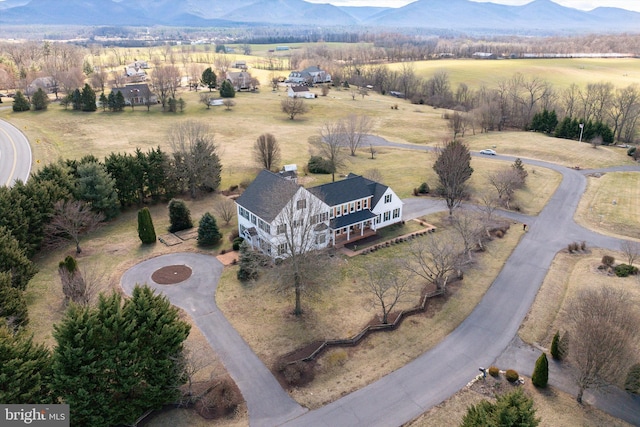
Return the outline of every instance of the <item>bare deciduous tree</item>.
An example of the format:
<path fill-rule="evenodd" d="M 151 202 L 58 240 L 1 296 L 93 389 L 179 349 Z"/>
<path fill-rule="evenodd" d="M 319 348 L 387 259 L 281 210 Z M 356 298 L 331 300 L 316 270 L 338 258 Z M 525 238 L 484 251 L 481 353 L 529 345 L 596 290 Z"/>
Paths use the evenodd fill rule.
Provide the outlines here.
<path fill-rule="evenodd" d="M 332 167 L 332 181 L 335 181 L 335 173 L 344 167 L 346 162 L 346 157 L 344 149 L 345 142 L 342 124 L 338 123 L 325 123 L 320 131 L 320 138 L 314 141 L 316 147 L 319 151 L 322 157 L 326 158 Z"/>
<path fill-rule="evenodd" d="M 627 259 L 628 265 L 633 265 L 634 261 L 640 256 L 640 243 L 633 241 L 625 241 L 621 243 L 620 249 L 621 249 Z"/>
<path fill-rule="evenodd" d="M 208 110 L 209 108 L 210 110 L 210 103 L 211 95 L 208 93 L 204 92 L 199 94 L 199 102 L 206 106 Z"/>
<path fill-rule="evenodd" d="M 280 148 L 275 136 L 269 133 L 266 133 L 259 136 L 254 144 L 253 152 L 255 161 L 263 168 L 267 170 L 272 170 L 281 160 Z"/>
<path fill-rule="evenodd" d="M 495 196 L 491 192 L 486 191 L 479 194 L 480 201 L 479 208 L 486 216 L 486 221 L 491 223 L 493 214 L 497 209 L 498 207 L 498 201 Z"/>
<path fill-rule="evenodd" d="M 639 335 L 637 325 L 640 320 L 634 300 L 628 292 L 612 287 L 601 287 L 581 290 L 569 303 L 565 317 L 570 334 L 569 347 L 567 358 L 571 365 L 578 390 L 576 400 L 581 403 L 584 391 L 588 389 L 596 389 L 621 380 L 636 359 L 635 349 Z"/>
<path fill-rule="evenodd" d="M 175 98 L 176 91 L 180 84 L 180 72 L 178 68 L 172 65 L 166 65 L 162 66 L 156 67 L 153 73 L 153 85 L 164 112 L 168 99 L 170 98 Z"/>
<path fill-rule="evenodd" d="M 410 301 L 410 297 L 414 296 L 415 291 L 412 285 L 407 271 L 402 269 L 397 260 L 385 260 L 366 267 L 362 275 L 364 279 L 360 284 L 360 291 L 366 295 L 366 304 L 372 308 L 381 310 L 382 324 L 388 324 L 388 316 L 397 304 Z"/>
<path fill-rule="evenodd" d="M 223 101 L 223 105 L 224 105 L 226 110 L 229 111 L 233 107 L 236 105 L 235 101 L 229 98 L 225 98 Z"/>
<path fill-rule="evenodd" d="M 470 165 L 471 158 L 468 147 L 457 139 L 438 147 L 437 152 L 438 156 L 433 168 L 437 174 L 444 193 L 444 197 L 449 211 L 449 215 L 453 215 L 453 211 L 462 201 L 467 195 L 467 188 L 466 183 L 473 173 L 473 169 Z"/>
<path fill-rule="evenodd" d="M 228 198 L 224 197 L 217 202 L 214 206 L 214 210 L 217 216 L 224 221 L 227 226 L 236 215 L 236 206 L 234 201 Z"/>
<path fill-rule="evenodd" d="M 510 207 L 510 203 L 513 198 L 514 191 L 521 187 L 523 182 L 521 175 L 514 168 L 508 167 L 489 174 L 488 179 L 489 183 L 496 189 L 498 198 L 508 210 Z"/>
<path fill-rule="evenodd" d="M 451 224 L 453 228 L 460 237 L 464 247 L 464 252 L 468 257 L 468 261 L 472 262 L 472 252 L 474 248 L 478 247 L 483 250 L 484 246 L 484 239 L 487 234 L 485 232 L 485 226 L 477 213 L 467 209 L 458 209 L 452 218 Z"/>
<path fill-rule="evenodd" d="M 355 156 L 357 150 L 365 140 L 367 135 L 371 131 L 372 125 L 372 121 L 368 116 L 351 114 L 347 118 L 340 122 L 345 141 L 350 151 L 350 156 Z"/>
<path fill-rule="evenodd" d="M 169 141 L 172 148 L 177 177 L 183 190 L 188 189 L 192 198 L 195 198 L 200 190 L 211 191 L 217 189 L 220 183 L 222 168 L 212 133 L 209 127 L 202 123 L 194 121 L 181 122 L 169 132 Z"/>
<path fill-rule="evenodd" d="M 460 256 L 463 250 L 463 246 L 456 234 L 442 232 L 441 233 L 431 234 L 413 241 L 409 246 L 408 255 L 404 265 L 407 270 L 421 277 L 425 280 L 436 285 L 437 289 L 444 292 L 451 273 L 457 271 L 460 266 Z"/>
<path fill-rule="evenodd" d="M 365 171 L 363 175 L 366 178 L 379 183 L 383 181 L 383 177 L 381 171 L 378 169 L 370 169 L 366 171 Z"/>
<path fill-rule="evenodd" d="M 294 120 L 296 116 L 301 115 L 307 113 L 309 109 L 303 99 L 298 97 L 290 98 L 289 97 L 281 101 L 281 110 L 289 116 L 290 120 Z"/>
<path fill-rule="evenodd" d="M 45 233 L 49 245 L 58 246 L 69 240 L 75 243 L 77 255 L 81 253 L 80 242 L 81 236 L 96 229 L 104 218 L 104 214 L 93 212 L 90 205 L 84 202 L 74 200 L 68 201 L 61 200 L 55 203 L 53 216 L 49 224 L 45 225 Z"/>

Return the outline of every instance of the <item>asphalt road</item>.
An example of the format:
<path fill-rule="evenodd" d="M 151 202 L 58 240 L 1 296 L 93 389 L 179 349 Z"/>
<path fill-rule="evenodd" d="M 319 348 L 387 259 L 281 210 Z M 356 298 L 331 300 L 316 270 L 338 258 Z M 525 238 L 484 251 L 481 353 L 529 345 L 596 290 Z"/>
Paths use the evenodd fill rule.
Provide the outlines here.
<path fill-rule="evenodd" d="M 4 120 L 0 120 L 0 186 L 12 186 L 17 179 L 25 182 L 28 178 L 31 170 L 32 156 L 29 142 L 23 133 L 18 129 Z"/>

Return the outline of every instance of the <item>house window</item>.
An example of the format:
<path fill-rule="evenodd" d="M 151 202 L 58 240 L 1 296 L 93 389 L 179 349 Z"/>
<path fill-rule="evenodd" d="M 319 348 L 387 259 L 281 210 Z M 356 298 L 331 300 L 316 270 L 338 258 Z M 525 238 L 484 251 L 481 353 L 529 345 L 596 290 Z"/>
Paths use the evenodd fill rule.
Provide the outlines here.
<path fill-rule="evenodd" d="M 363 209 L 367 209 L 369 205 L 368 203 L 369 199 L 364 199 L 363 204 Z"/>
<path fill-rule="evenodd" d="M 269 224 L 268 224 L 264 221 L 259 219 L 258 222 L 258 227 L 262 230 L 269 234 L 271 234 L 271 229 Z"/>
<path fill-rule="evenodd" d="M 386 203 L 390 203 L 392 198 L 392 195 L 390 194 L 389 194 L 385 195 L 385 197 L 384 202 Z"/>
<path fill-rule="evenodd" d="M 286 233 L 287 229 L 287 225 L 285 224 L 281 224 L 277 226 L 277 234 L 282 234 Z"/>
<path fill-rule="evenodd" d="M 376 224 L 379 224 L 381 221 L 382 215 L 378 214 L 380 215 L 377 215 L 376 220 Z"/>
<path fill-rule="evenodd" d="M 321 222 L 325 222 L 328 221 L 329 214 L 326 212 L 325 212 L 321 214 L 320 219 Z"/>
<path fill-rule="evenodd" d="M 348 205 L 346 204 L 344 204 L 342 210 L 343 208 L 343 215 L 347 215 L 348 211 Z"/>
<path fill-rule="evenodd" d="M 356 210 L 359 211 L 361 210 L 362 206 L 361 207 L 362 203 L 359 199 L 359 201 L 357 201 L 356 206 Z"/>
<path fill-rule="evenodd" d="M 295 228 L 303 226 L 304 220 L 302 219 L 298 219 L 300 220 L 294 220 L 293 223 L 293 228 Z"/>
<path fill-rule="evenodd" d="M 302 199 L 297 201 L 297 208 L 298 210 L 307 208 L 306 207 L 306 199 Z"/>
<path fill-rule="evenodd" d="M 326 241 L 326 233 L 325 235 L 324 233 L 317 236 L 316 237 L 316 244 L 324 244 Z"/>
<path fill-rule="evenodd" d="M 334 208 L 336 218 L 337 217 L 341 216 L 341 207 L 337 207 L 339 208 Z"/>
<path fill-rule="evenodd" d="M 400 208 L 397 208 L 393 210 L 393 218 L 396 219 L 394 218 L 399 218 L 400 216 Z"/>
<path fill-rule="evenodd" d="M 240 235 L 243 235 L 246 229 L 246 227 L 241 224 L 239 226 Z"/>
<path fill-rule="evenodd" d="M 251 221 L 255 226 L 257 223 L 257 219 L 255 215 L 251 214 Z"/>
<path fill-rule="evenodd" d="M 385 222 L 390 220 L 391 211 L 390 213 L 390 211 L 386 211 L 384 214 L 384 220 Z"/>
<path fill-rule="evenodd" d="M 288 245 L 287 243 L 283 243 L 278 246 L 278 255 L 286 255 L 288 251 Z"/>
<path fill-rule="evenodd" d="M 350 211 L 352 214 L 355 210 L 355 202 L 351 202 L 350 205 Z"/>
<path fill-rule="evenodd" d="M 250 215 L 248 211 L 242 207 L 239 208 L 240 214 L 241 216 L 248 220 L 250 219 Z"/>

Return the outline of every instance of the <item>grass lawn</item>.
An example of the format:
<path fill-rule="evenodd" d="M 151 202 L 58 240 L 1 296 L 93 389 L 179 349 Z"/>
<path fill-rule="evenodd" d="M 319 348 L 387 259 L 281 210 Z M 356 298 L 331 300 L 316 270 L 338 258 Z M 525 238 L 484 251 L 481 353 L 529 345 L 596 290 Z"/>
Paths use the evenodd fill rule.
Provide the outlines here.
<path fill-rule="evenodd" d="M 272 283 L 265 280 L 243 285 L 234 278 L 236 267 L 226 269 L 216 296 L 217 303 L 233 325 L 267 366 L 272 366 L 278 357 L 315 340 L 354 336 L 376 313 L 367 309 L 366 298 L 358 289 L 362 268 L 383 258 L 401 256 L 404 243 L 367 255 L 341 260 L 340 281 L 328 284 L 316 300 L 303 299 L 304 315 L 298 319 L 291 315 L 293 299 L 274 292 Z M 489 244 L 488 251 L 477 255 L 477 262 L 466 271 L 464 281 L 450 285 L 448 297 L 432 300 L 426 314 L 409 317 L 396 332 L 371 335 L 356 348 L 332 350 L 319 358 L 315 380 L 308 386 L 291 390 L 292 396 L 306 407 L 317 408 L 365 385 L 402 366 L 436 344 L 459 324 L 471 311 L 482 297 L 522 235 L 518 227 L 513 227 L 503 239 L 497 239 Z M 424 218 L 426 222 L 438 225 L 442 234 L 443 214 Z M 387 355 L 383 360 L 379 358 L 380 353 Z M 416 305 L 409 302 L 406 307 Z"/>
<path fill-rule="evenodd" d="M 607 173 L 600 176 L 589 176 L 587 188 L 580 202 L 574 218 L 576 222 L 588 228 L 604 234 L 636 239 L 640 239 L 640 172 L 616 172 L 614 173 Z"/>

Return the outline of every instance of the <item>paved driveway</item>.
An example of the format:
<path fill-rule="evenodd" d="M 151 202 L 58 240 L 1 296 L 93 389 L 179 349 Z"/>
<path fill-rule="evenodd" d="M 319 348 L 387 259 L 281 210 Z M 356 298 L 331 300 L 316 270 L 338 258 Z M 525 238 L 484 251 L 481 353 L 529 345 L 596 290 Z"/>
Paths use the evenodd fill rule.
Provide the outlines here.
<path fill-rule="evenodd" d="M 129 269 L 121 278 L 121 285 L 129 296 L 136 284 L 146 284 L 168 297 L 172 304 L 185 310 L 192 318 L 217 354 L 240 389 L 247 403 L 251 426 L 276 426 L 307 411 L 296 402 L 284 391 L 268 369 L 254 353 L 226 319 L 215 303 L 215 291 L 224 266 L 215 257 L 192 253 L 175 253 L 161 256 L 147 260 Z M 155 283 L 151 278 L 153 272 L 162 267 L 170 265 L 186 265 L 192 269 L 192 276 L 181 284 L 163 285 Z"/>
<path fill-rule="evenodd" d="M 30 146 L 28 141 L 24 134 L 17 128 L 3 120 L 0 120 L 0 186 L 12 186 L 16 180 L 20 180 L 24 182 L 28 179 L 30 173 L 32 161 L 32 156 Z"/>

